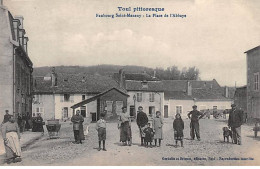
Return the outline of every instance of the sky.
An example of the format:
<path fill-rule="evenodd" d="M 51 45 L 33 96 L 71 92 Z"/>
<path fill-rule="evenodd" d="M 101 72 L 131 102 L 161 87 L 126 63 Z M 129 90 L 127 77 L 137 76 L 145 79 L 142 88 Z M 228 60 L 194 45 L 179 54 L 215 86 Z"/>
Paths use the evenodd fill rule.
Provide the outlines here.
<path fill-rule="evenodd" d="M 85 66 L 103 64 L 147 66 L 153 68 L 159 67 L 166 68 L 174 65 L 180 68 L 195 66 L 200 70 L 200 76 L 202 80 L 209 80 L 216 79 L 221 85 L 236 86 L 246 85 L 246 56 L 245 51 L 260 45 L 260 0 L 254 0 L 146 0 L 4 0 L 4 4 L 10 11 L 14 15 L 24 15 L 24 27 L 29 38 L 28 51 L 31 59 L 35 67 L 45 66 L 74 65 Z M 118 7 L 145 7 L 164 8 L 164 12 L 157 12 L 157 14 L 179 14 L 186 15 L 186 18 L 113 18 L 104 18 L 96 17 L 96 14 L 103 14 L 128 13 L 118 11 Z M 134 12 L 137 14 L 145 15 L 147 13 L 152 14 L 156 12 Z"/>

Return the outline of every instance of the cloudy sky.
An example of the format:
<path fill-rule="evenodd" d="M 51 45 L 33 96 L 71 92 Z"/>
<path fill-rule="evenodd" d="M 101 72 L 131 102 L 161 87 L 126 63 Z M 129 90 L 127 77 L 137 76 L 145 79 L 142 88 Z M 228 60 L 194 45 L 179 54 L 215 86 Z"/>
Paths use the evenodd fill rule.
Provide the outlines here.
<path fill-rule="evenodd" d="M 202 80 L 211 80 L 214 78 L 222 85 L 235 86 L 235 81 L 238 86 L 246 84 L 246 56 L 244 52 L 260 44 L 260 0 L 254 0 L 147 0 L 4 0 L 4 5 L 7 6 L 13 15 L 24 15 L 24 27 L 29 38 L 29 55 L 35 67 L 44 66 L 69 65 L 85 65 L 83 66 L 102 64 L 131 65 L 137 65 L 151 67 L 161 67 L 165 68 L 172 65 L 177 65 L 180 69 L 184 67 L 195 66 L 200 69 Z M 188 16 L 185 18 L 97 18 L 95 14 L 107 14 L 124 13 L 118 11 L 117 7 L 157 7 L 166 8 L 163 13 L 184 14 Z M 139 12 L 145 14 L 148 12 Z"/>

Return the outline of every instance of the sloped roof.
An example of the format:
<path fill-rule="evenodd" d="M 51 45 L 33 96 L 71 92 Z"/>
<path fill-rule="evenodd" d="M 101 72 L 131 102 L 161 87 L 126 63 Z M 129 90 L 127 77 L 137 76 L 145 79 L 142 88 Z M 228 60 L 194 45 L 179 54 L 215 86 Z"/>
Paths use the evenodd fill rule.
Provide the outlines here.
<path fill-rule="evenodd" d="M 187 85 L 188 80 L 164 80 L 162 81 L 163 85 L 163 90 L 166 91 L 186 91 Z M 211 88 L 216 90 L 217 89 L 221 90 L 221 88 L 220 86 L 214 78 L 212 81 L 207 81 L 193 80 L 189 80 L 190 84 L 191 82 L 192 89 L 211 89 Z"/>
<path fill-rule="evenodd" d="M 124 89 L 120 89 L 118 83 L 110 77 L 98 75 L 77 74 L 70 74 L 58 73 L 57 76 L 57 86 L 53 87 L 52 88 L 51 81 L 52 80 L 44 80 L 44 77 L 35 77 L 36 85 L 34 92 L 35 93 L 96 93 L 96 94 L 112 88 L 117 88 L 120 90 L 124 91 Z"/>
<path fill-rule="evenodd" d="M 200 100 L 231 100 L 223 96 L 223 90 L 221 86 L 219 85 L 215 79 L 211 80 L 213 81 L 204 81 L 188 80 L 191 84 L 192 88 L 192 95 L 188 96 L 186 92 L 187 88 L 187 80 L 164 80 L 162 81 L 163 87 L 163 89 L 165 93 L 165 97 L 166 99 L 185 100 L 193 99 Z"/>
<path fill-rule="evenodd" d="M 120 93 L 126 96 L 127 97 L 129 97 L 129 95 L 124 92 L 123 92 L 120 90 L 116 88 L 112 88 L 108 90 L 103 92 L 88 99 L 82 101 L 78 103 L 73 105 L 72 107 L 71 105 L 71 108 L 75 108 L 74 109 L 84 105 L 98 99 L 99 98 L 109 92 L 113 90 L 115 90 Z"/>
<path fill-rule="evenodd" d="M 192 92 L 192 97 L 197 100 L 218 100 L 225 101 L 232 100 L 225 97 L 221 94 L 213 91 L 214 90 L 208 89 L 193 89 Z"/>
<path fill-rule="evenodd" d="M 165 99 L 181 100 L 193 100 L 193 97 L 191 96 L 189 96 L 185 93 L 187 92 L 179 91 L 165 91 L 164 95 Z"/>
<path fill-rule="evenodd" d="M 126 90 L 129 91 L 150 91 L 159 92 L 163 92 L 163 86 L 161 81 L 148 81 L 144 82 L 140 81 L 126 80 Z M 149 87 L 145 88 L 143 87 L 143 83 L 147 83 L 147 86 Z"/>
<path fill-rule="evenodd" d="M 254 50 L 256 50 L 260 48 L 260 44 L 259 46 L 253 48 L 244 52 L 244 53 L 248 53 Z"/>

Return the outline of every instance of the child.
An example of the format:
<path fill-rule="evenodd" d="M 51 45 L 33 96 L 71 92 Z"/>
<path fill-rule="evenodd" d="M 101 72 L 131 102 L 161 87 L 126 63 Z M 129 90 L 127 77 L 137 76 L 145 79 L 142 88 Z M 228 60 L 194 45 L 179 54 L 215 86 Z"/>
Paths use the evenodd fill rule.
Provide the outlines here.
<path fill-rule="evenodd" d="M 174 134 L 174 138 L 176 142 L 176 148 L 177 146 L 178 139 L 181 143 L 181 147 L 183 147 L 183 137 L 184 123 L 182 119 L 180 114 L 178 112 L 175 117 L 175 119 L 173 123 Z"/>
<path fill-rule="evenodd" d="M 156 116 L 153 120 L 153 127 L 155 132 L 154 137 L 155 142 L 155 146 L 157 146 L 157 140 L 159 140 L 159 145 L 158 147 L 162 146 L 161 145 L 161 141 L 163 138 L 163 129 L 162 131 L 163 123 L 163 119 L 161 117 L 161 113 L 162 112 L 158 111 L 156 112 Z"/>
<path fill-rule="evenodd" d="M 152 149 L 152 144 L 153 136 L 154 132 L 153 134 L 153 130 L 150 126 L 150 123 L 148 123 L 147 126 L 148 127 L 144 129 L 145 136 L 144 141 L 145 141 L 145 145 L 148 149 L 148 142 L 150 142 L 150 146 Z"/>
<path fill-rule="evenodd" d="M 103 151 L 108 151 L 105 148 L 106 132 L 106 121 L 104 120 L 105 114 L 106 113 L 102 113 L 100 114 L 100 118 L 97 122 L 96 125 L 96 129 L 98 132 L 99 143 L 99 147 L 98 151 L 102 150 L 101 149 L 101 141 L 103 141 Z"/>

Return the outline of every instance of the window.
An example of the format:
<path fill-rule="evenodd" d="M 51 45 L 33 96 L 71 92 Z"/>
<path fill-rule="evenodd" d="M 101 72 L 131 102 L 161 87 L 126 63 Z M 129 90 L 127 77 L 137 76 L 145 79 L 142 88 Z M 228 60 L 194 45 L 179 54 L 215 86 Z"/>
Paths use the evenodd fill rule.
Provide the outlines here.
<path fill-rule="evenodd" d="M 182 114 L 182 106 L 176 106 L 176 115 L 177 113 Z"/>
<path fill-rule="evenodd" d="M 254 90 L 257 91 L 259 90 L 259 71 L 258 73 L 254 73 Z"/>
<path fill-rule="evenodd" d="M 86 99 L 86 95 L 82 95 L 82 101 Z"/>
<path fill-rule="evenodd" d="M 39 114 L 41 114 L 41 116 L 43 116 L 44 110 L 44 108 L 42 107 L 37 107 L 36 106 L 35 111 L 32 115 L 34 117 L 35 117 Z"/>
<path fill-rule="evenodd" d="M 70 94 L 64 94 L 64 102 L 69 102 L 70 100 Z"/>
<path fill-rule="evenodd" d="M 149 100 L 150 102 L 154 102 L 154 93 L 150 93 L 149 96 Z"/>
<path fill-rule="evenodd" d="M 74 101 L 74 95 L 72 95 L 74 94 L 70 95 L 70 102 L 73 103 Z"/>
<path fill-rule="evenodd" d="M 142 102 L 142 93 L 137 93 L 137 102 Z"/>
<path fill-rule="evenodd" d="M 116 101 L 116 114 L 118 114 L 122 113 L 123 101 Z"/>
<path fill-rule="evenodd" d="M 213 106 L 213 113 L 216 112 L 217 112 L 217 106 Z"/>
<path fill-rule="evenodd" d="M 142 81 L 142 87 L 143 89 L 147 89 L 148 87 L 148 82 L 144 81 L 143 83 Z"/>
<path fill-rule="evenodd" d="M 112 114 L 113 102 L 114 101 L 106 101 L 106 110 L 108 114 Z"/>

